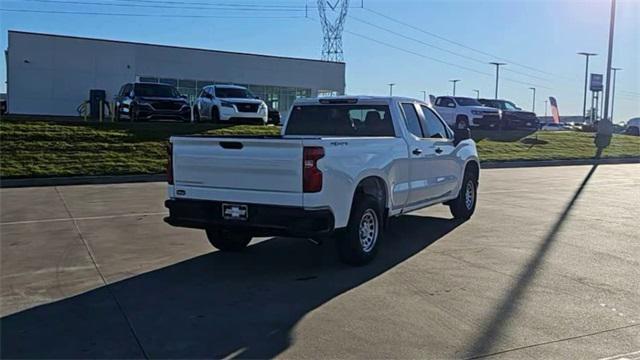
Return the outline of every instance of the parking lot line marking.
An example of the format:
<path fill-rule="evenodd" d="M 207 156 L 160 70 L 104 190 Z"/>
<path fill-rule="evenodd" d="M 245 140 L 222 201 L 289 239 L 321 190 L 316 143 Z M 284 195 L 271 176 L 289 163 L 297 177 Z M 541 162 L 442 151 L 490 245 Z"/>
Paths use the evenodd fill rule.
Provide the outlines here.
<path fill-rule="evenodd" d="M 153 213 L 135 213 L 127 214 L 111 215 L 99 216 L 87 217 L 65 218 L 46 219 L 36 220 L 15 221 L 11 222 L 1 222 L 0 225 L 12 225 L 29 224 L 42 223 L 53 222 L 70 221 L 97 220 L 119 218 L 126 217 L 149 216 L 168 215 L 168 212 L 157 212 Z"/>
<path fill-rule="evenodd" d="M 638 355 L 640 355 L 640 351 L 637 351 L 629 353 L 616 355 L 610 357 L 598 359 L 601 360 L 607 360 L 620 359 L 620 360 L 624 359 L 628 359 L 633 356 Z M 632 359 L 636 359 L 635 357 Z"/>
<path fill-rule="evenodd" d="M 476 359 L 486 358 L 515 351 L 537 347 L 561 342 L 583 338 L 601 334 L 634 327 L 640 326 L 640 323 L 635 325 L 629 325 L 608 329 L 603 330 L 591 333 L 580 335 L 549 341 L 507 349 L 491 353 L 478 355 L 467 358 L 467 360 Z M 601 359 L 599 360 L 605 360 L 618 359 L 614 356 L 609 358 Z M 631 354 L 617 355 L 619 356 L 632 355 L 636 353 L 629 353 Z"/>
<path fill-rule="evenodd" d="M 55 190 L 62 203 L 63 206 L 73 224 L 78 236 L 85 248 L 89 257 L 102 281 L 107 291 L 111 296 L 128 326 L 131 333 L 145 359 L 149 359 L 150 357 L 143 346 L 139 337 L 130 319 L 124 310 L 124 308 L 111 288 L 111 284 L 107 281 L 98 264 L 95 255 L 88 242 L 82 233 L 77 221 L 73 216 L 59 188 L 56 185 Z"/>

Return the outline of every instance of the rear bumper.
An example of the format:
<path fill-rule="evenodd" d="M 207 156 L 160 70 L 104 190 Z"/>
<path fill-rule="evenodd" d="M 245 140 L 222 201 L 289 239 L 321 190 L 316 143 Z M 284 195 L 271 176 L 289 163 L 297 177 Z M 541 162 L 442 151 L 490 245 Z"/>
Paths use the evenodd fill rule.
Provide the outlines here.
<path fill-rule="evenodd" d="M 306 209 L 298 207 L 257 204 L 247 204 L 249 213 L 246 220 L 232 220 L 224 219 L 222 215 L 222 202 L 218 201 L 183 199 L 171 199 L 165 201 L 165 205 L 169 210 L 169 216 L 163 220 L 173 226 L 190 228 L 205 229 L 213 227 L 236 228 L 248 229 L 254 236 L 291 236 L 306 237 L 333 232 L 334 227 L 334 215 L 329 209 Z"/>

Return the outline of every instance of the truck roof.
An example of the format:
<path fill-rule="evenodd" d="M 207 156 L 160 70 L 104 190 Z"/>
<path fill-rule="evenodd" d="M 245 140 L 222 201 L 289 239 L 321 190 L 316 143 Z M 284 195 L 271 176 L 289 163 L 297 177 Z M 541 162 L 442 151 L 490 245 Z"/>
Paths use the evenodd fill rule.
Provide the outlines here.
<path fill-rule="evenodd" d="M 354 103 L 364 102 L 369 103 L 373 102 L 376 103 L 385 103 L 405 101 L 416 102 L 429 106 L 429 104 L 421 100 L 406 97 L 394 96 L 379 96 L 357 95 L 351 96 L 344 95 L 340 96 L 335 96 L 311 98 L 299 98 L 295 100 L 294 105 L 309 105 L 327 103 L 325 104 L 336 103 L 347 104 L 350 100 Z"/>

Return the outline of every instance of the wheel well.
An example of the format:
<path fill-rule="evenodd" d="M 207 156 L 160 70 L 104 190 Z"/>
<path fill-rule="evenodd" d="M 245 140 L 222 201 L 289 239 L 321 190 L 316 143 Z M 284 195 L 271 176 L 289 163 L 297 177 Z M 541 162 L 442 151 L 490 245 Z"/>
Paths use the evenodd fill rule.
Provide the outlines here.
<path fill-rule="evenodd" d="M 379 200 L 381 204 L 383 211 L 387 205 L 387 189 L 384 180 L 379 177 L 375 176 L 371 176 L 361 180 L 356 189 L 354 198 L 359 195 L 363 194 L 370 195 Z"/>
<path fill-rule="evenodd" d="M 456 122 L 463 120 L 468 122 L 468 118 L 467 115 L 466 115 L 461 114 L 456 116 Z"/>
<path fill-rule="evenodd" d="M 479 180 L 479 166 L 477 162 L 475 161 L 471 161 L 469 162 L 468 162 L 465 168 L 465 173 L 469 172 L 474 176 L 476 180 Z"/>

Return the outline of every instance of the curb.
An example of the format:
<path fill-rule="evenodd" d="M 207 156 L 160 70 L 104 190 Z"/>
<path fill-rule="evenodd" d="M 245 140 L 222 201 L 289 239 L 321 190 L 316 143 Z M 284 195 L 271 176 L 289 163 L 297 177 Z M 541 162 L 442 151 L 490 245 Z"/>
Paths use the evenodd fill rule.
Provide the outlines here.
<path fill-rule="evenodd" d="M 597 165 L 612 164 L 640 164 L 640 157 L 630 157 L 626 158 L 612 158 L 590 159 L 558 160 L 543 160 L 521 161 L 489 162 L 481 162 L 481 168 L 485 169 L 522 168 L 533 167 L 565 166 L 586 165 L 592 165 L 599 164 Z"/>
<path fill-rule="evenodd" d="M 12 179 L 4 179 L 0 180 L 0 188 L 42 187 L 47 186 L 81 185 L 102 184 L 138 183 L 149 182 L 161 182 L 166 181 L 166 174 L 152 174 L 150 175 L 128 175 L 106 176 L 85 176 L 63 177 L 34 178 Z M 559 160 L 527 161 L 484 162 L 481 162 L 481 169 L 498 169 L 519 168 L 538 167 L 561 166 L 617 164 L 640 164 L 640 158 L 604 158 L 599 160 L 593 159 Z"/>

